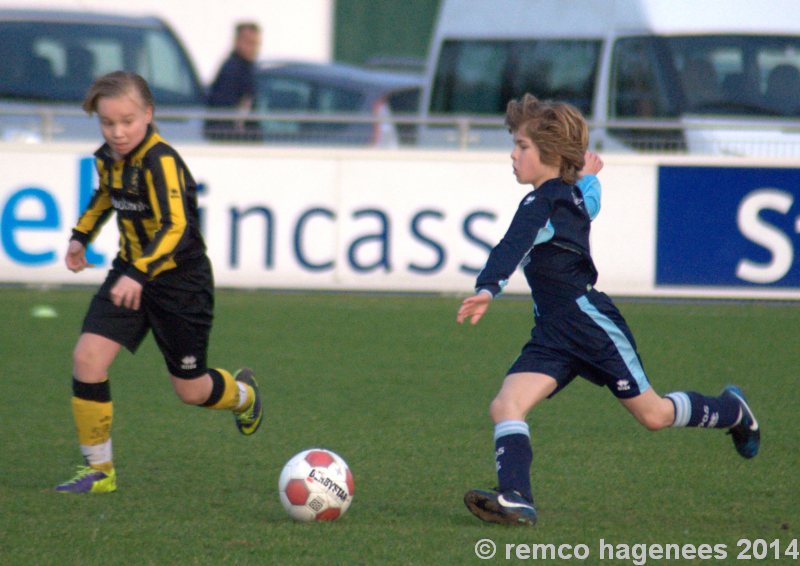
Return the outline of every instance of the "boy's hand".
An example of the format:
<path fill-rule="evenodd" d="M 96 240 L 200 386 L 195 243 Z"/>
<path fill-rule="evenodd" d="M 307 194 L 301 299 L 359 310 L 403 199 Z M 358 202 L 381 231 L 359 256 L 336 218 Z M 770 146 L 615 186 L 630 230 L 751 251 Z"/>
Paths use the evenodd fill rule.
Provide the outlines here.
<path fill-rule="evenodd" d="M 85 257 L 85 246 L 76 240 L 71 240 L 68 247 L 65 257 L 65 264 L 68 269 L 76 273 L 87 267 L 94 267 L 94 264 L 88 263 Z"/>
<path fill-rule="evenodd" d="M 588 174 L 596 175 L 603 168 L 604 164 L 601 158 L 597 153 L 590 151 L 586 151 L 584 158 L 585 158 L 585 163 L 583 168 L 579 172 L 578 176 L 581 177 Z"/>
<path fill-rule="evenodd" d="M 112 301 L 115 306 L 134 310 L 138 310 L 141 302 L 142 286 L 139 282 L 128 276 L 122 275 L 114 285 L 110 291 L 110 296 Z"/>
<path fill-rule="evenodd" d="M 459 309 L 457 315 L 457 323 L 462 324 L 467 318 L 471 318 L 471 324 L 476 325 L 488 308 L 493 298 L 491 294 L 484 292 L 466 298 Z"/>

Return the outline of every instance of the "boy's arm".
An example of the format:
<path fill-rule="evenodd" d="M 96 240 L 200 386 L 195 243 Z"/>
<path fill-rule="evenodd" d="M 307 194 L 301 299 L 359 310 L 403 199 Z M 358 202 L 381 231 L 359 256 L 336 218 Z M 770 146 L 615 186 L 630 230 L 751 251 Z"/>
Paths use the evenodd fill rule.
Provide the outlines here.
<path fill-rule="evenodd" d="M 599 213 L 601 205 L 601 186 L 599 181 L 596 176 L 605 165 L 599 155 L 588 150 L 585 154 L 585 162 L 584 166 L 579 173 L 579 179 L 577 184 L 583 195 L 585 204 L 590 217 L 593 220 Z"/>
<path fill-rule="evenodd" d="M 80 242 L 84 247 L 96 237 L 102 227 L 113 211 L 109 189 L 102 181 L 103 177 L 100 164 L 98 160 L 98 173 L 101 181 L 98 187 L 94 192 L 90 200 L 73 229 L 71 239 Z"/>
<path fill-rule="evenodd" d="M 492 250 L 483 269 L 477 277 L 475 288 L 477 293 L 487 293 L 493 296 L 500 294 L 511 276 L 534 245 L 535 236 L 545 225 L 552 209 L 551 200 L 545 195 L 534 195 L 530 193 L 521 203 L 506 233 L 498 244 Z"/>
<path fill-rule="evenodd" d="M 601 206 L 601 186 L 599 180 L 593 175 L 587 175 L 578 180 L 577 185 L 583 195 L 585 205 L 589 214 L 591 220 L 594 220 L 599 213 Z"/>

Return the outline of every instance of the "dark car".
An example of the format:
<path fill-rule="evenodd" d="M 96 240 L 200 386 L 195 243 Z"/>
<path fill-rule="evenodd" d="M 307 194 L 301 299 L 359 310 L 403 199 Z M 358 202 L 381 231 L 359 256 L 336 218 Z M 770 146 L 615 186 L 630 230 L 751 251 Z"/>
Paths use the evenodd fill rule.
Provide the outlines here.
<path fill-rule="evenodd" d="M 131 17 L 80 11 L 0 9 L 0 139 L 33 141 L 98 138 L 99 133 L 95 122 L 79 110 L 84 96 L 94 78 L 109 72 L 121 69 L 137 72 L 149 82 L 156 104 L 156 117 L 161 130 L 168 139 L 202 140 L 201 119 L 174 118 L 175 113 L 204 110 L 204 93 L 193 65 L 180 41 L 164 21 L 155 17 Z"/>
<path fill-rule="evenodd" d="M 413 144 L 416 124 L 401 120 L 417 113 L 423 78 L 418 74 L 368 69 L 342 63 L 324 64 L 293 62 L 261 62 L 257 71 L 257 97 L 255 111 L 262 115 L 261 125 L 264 141 L 268 143 L 288 143 L 346 145 L 365 145 L 390 147 Z"/>

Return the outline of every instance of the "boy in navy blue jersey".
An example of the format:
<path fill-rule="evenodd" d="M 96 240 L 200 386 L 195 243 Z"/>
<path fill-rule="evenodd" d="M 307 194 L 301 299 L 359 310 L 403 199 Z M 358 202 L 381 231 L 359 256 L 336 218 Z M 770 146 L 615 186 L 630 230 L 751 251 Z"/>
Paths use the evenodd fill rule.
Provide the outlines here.
<path fill-rule="evenodd" d="M 750 459 L 757 454 L 761 435 L 757 421 L 738 386 L 726 386 L 718 397 L 709 397 L 693 392 L 672 392 L 661 398 L 651 387 L 641 363 L 631 331 L 610 298 L 593 288 L 598 276 L 589 249 L 590 222 L 600 210 L 600 186 L 594 174 L 603 167 L 598 157 L 588 151 L 588 127 L 579 111 L 567 103 L 543 102 L 528 94 L 507 104 L 506 123 L 515 140 L 511 157 L 517 182 L 534 186 L 534 190 L 524 197 L 505 235 L 494 248 L 476 282 L 476 294 L 464 300 L 457 314 L 457 322 L 477 323 L 518 266 L 522 266 L 534 300 L 535 325 L 530 338 L 508 372 L 502 386 L 489 408 L 494 425 L 498 487 L 494 491 L 470 490 L 463 499 L 469 510 L 483 521 L 505 524 L 535 525 L 537 518 L 529 481 L 532 452 L 526 415 L 537 403 L 557 393 L 579 375 L 596 384 L 607 386 L 623 405 L 642 425 L 653 431 L 668 427 L 700 427 L 729 429 L 739 455 Z"/>

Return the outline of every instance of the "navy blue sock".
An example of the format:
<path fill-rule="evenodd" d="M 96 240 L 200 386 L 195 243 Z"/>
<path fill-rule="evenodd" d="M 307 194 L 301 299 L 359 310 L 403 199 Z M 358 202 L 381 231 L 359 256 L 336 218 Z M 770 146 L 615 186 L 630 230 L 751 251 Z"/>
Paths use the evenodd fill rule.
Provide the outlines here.
<path fill-rule="evenodd" d="M 532 452 L 528 425 L 523 421 L 503 421 L 495 425 L 495 455 L 498 480 L 498 490 L 502 492 L 515 490 L 528 500 L 532 502 L 530 475 L 530 468 L 532 461 Z"/>
<path fill-rule="evenodd" d="M 675 418 L 673 427 L 729 428 L 737 424 L 740 418 L 740 403 L 732 396 L 708 397 L 695 392 L 673 392 L 664 396 L 672 401 L 675 407 Z"/>

